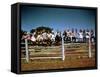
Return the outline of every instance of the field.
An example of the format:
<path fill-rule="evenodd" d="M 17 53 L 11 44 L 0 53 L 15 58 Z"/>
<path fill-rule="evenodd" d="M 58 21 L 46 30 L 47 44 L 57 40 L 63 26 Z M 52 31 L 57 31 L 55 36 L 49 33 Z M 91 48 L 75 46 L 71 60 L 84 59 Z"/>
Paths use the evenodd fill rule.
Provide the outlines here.
<path fill-rule="evenodd" d="M 21 54 L 21 69 L 22 71 L 35 70 L 41 70 L 52 69 L 56 69 L 71 68 L 86 67 L 94 67 L 95 65 L 95 46 L 93 43 L 91 46 L 92 57 L 90 58 L 89 59 L 88 54 L 89 48 L 87 43 L 67 43 L 69 44 L 64 44 L 65 54 L 65 60 L 63 61 L 61 57 L 62 57 L 61 48 L 61 46 L 49 46 L 45 47 L 41 46 L 29 46 L 29 53 L 30 51 L 29 55 L 30 59 L 29 62 L 26 62 L 25 57 L 25 55 Z M 21 51 L 23 51 L 22 49 Z"/>

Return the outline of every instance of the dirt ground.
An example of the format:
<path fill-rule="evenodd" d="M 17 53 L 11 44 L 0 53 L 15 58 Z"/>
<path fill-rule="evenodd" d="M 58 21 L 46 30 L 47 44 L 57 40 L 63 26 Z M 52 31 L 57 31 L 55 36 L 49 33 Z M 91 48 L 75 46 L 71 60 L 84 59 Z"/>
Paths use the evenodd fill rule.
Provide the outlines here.
<path fill-rule="evenodd" d="M 93 45 L 91 46 L 92 50 L 92 58 L 89 58 L 88 55 L 88 44 L 84 44 L 86 43 L 82 44 L 69 44 L 69 45 L 67 44 L 64 46 L 65 50 L 65 59 L 63 62 L 62 58 L 56 58 L 52 59 L 54 58 L 36 59 L 31 59 L 32 58 L 41 57 L 39 58 L 44 57 L 50 57 L 48 56 L 52 57 L 56 57 L 59 56 L 59 57 L 63 56 L 61 54 L 61 46 L 44 47 L 38 47 L 40 49 L 35 48 L 37 47 L 32 47 L 30 45 L 30 51 L 29 49 L 30 53 L 30 58 L 29 62 L 27 63 L 25 59 L 21 59 L 21 69 L 22 71 L 35 70 L 41 70 L 52 69 L 56 69 L 71 68 L 86 67 L 94 67 L 95 65 L 95 46 Z M 22 55 L 21 55 L 22 58 L 26 57 Z M 37 50 L 41 50 L 39 51 L 37 53 Z"/>

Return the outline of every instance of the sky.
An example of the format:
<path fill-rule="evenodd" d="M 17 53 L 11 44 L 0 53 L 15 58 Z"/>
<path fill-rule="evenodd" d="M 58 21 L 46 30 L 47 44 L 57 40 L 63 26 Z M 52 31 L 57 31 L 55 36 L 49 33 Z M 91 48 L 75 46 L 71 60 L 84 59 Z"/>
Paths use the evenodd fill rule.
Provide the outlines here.
<path fill-rule="evenodd" d="M 21 9 L 21 28 L 22 30 L 30 32 L 31 29 L 35 29 L 36 27 L 43 26 L 50 27 L 54 29 L 54 31 L 62 31 L 68 29 L 73 29 L 71 28 L 78 29 L 94 29 L 95 31 L 95 17 L 96 15 L 95 10 L 87 9 L 89 10 L 85 9 L 69 9 L 65 8 L 67 9 L 63 8 L 54 8 L 48 7 L 50 8 L 44 7 L 38 7 L 22 6 Z"/>

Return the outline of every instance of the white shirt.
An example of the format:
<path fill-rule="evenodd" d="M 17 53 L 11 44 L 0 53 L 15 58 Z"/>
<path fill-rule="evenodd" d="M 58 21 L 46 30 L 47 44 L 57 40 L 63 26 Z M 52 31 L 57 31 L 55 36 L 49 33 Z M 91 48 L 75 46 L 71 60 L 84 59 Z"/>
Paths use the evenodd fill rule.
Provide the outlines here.
<path fill-rule="evenodd" d="M 37 40 L 36 39 L 33 35 L 31 38 L 31 39 L 33 42 Z"/>
<path fill-rule="evenodd" d="M 83 35 L 81 31 L 79 34 L 79 38 L 83 38 Z"/>

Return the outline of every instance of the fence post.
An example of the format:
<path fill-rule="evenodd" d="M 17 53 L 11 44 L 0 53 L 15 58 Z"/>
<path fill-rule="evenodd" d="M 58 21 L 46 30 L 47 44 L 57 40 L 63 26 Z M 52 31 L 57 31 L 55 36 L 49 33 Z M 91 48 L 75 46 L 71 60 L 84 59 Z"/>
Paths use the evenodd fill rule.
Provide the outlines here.
<path fill-rule="evenodd" d="M 62 35 L 62 59 L 64 62 L 65 58 L 64 47 L 64 45 L 63 34 Z"/>
<path fill-rule="evenodd" d="M 26 38 L 25 41 L 25 45 L 26 57 L 26 61 L 29 62 L 29 58 L 28 47 L 28 42 Z"/>
<path fill-rule="evenodd" d="M 88 55 L 89 53 L 89 58 L 93 57 L 92 56 L 91 49 L 91 41 L 90 37 L 91 37 L 89 33 L 89 51 Z"/>

